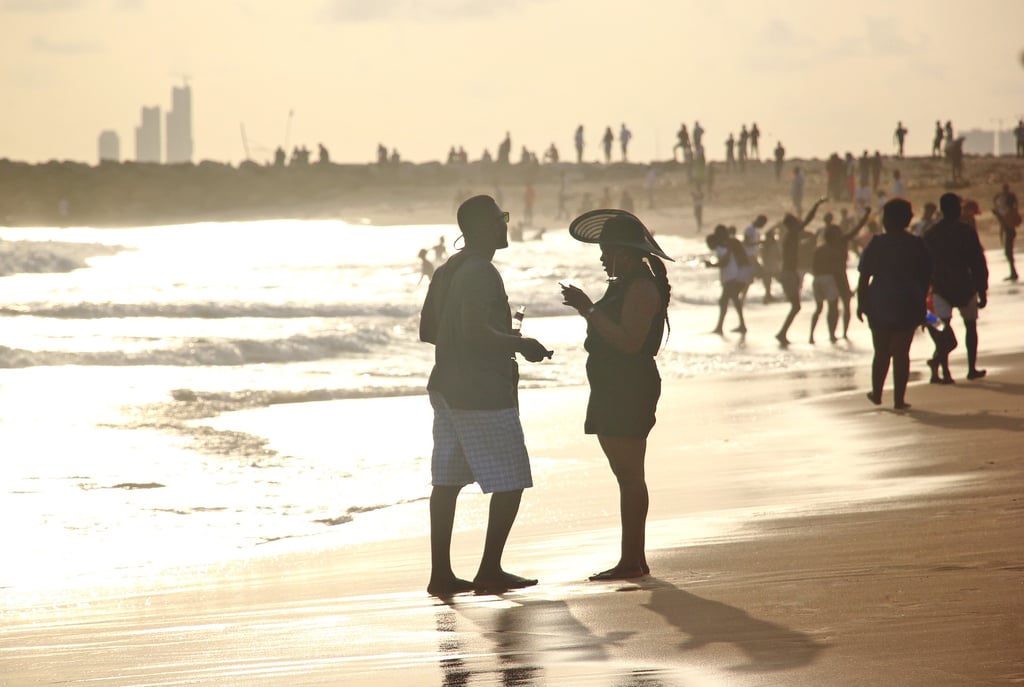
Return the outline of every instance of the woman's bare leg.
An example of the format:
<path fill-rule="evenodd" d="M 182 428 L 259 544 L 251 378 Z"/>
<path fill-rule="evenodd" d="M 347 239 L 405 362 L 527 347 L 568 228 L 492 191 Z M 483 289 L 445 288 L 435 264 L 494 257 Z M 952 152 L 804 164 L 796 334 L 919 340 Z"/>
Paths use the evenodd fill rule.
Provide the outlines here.
<path fill-rule="evenodd" d="M 645 478 L 645 467 L 646 439 L 598 436 L 598 439 L 619 485 L 620 499 L 620 516 L 622 529 L 620 559 L 614 567 L 591 577 L 592 580 L 615 579 L 626 579 L 639 577 L 649 572 L 645 554 L 645 537 L 646 519 L 649 507 L 649 496 Z"/>

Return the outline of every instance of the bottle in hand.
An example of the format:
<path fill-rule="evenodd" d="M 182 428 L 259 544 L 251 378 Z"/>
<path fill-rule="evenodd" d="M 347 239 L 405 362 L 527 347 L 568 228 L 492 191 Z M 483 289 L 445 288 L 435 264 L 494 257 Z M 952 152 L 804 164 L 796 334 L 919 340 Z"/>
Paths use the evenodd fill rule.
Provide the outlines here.
<path fill-rule="evenodd" d="M 526 305 L 520 305 L 513 315 L 512 326 L 513 331 L 517 332 L 521 330 L 522 324 L 525 315 Z"/>

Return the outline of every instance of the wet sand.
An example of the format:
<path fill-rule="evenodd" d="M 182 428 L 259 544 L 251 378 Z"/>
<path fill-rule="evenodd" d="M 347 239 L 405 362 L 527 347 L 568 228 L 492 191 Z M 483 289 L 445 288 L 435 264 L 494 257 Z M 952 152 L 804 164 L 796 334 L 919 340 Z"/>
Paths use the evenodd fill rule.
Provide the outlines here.
<path fill-rule="evenodd" d="M 617 546 L 617 494 L 595 441 L 576 432 L 587 390 L 578 388 L 523 392 L 523 414 L 537 472 L 505 554 L 506 568 L 542 578 L 539 586 L 501 596 L 461 595 L 445 603 L 424 593 L 428 560 L 426 535 L 308 552 L 290 552 L 199 569 L 166 571 L 129 590 L 92 588 L 6 611 L 0 624 L 0 685 L 47 684 L 166 685 L 558 685 L 699 687 L 725 685 L 997 685 L 1024 681 L 1024 560 L 1022 438 L 1024 431 L 1024 354 L 984 357 L 988 378 L 948 387 L 913 384 L 909 414 L 874 408 L 863 396 L 867 370 L 762 375 L 754 379 L 690 380 L 667 385 L 649 451 L 651 577 L 620 583 L 585 583 L 585 576 L 614 562 Z M 470 489 L 464 494 L 453 550 L 456 572 L 472 576 L 479 550 L 486 499 Z M 425 503 L 407 505 L 406 516 L 425 522 Z M 919 342 L 913 352 L 917 362 L 928 349 Z"/>

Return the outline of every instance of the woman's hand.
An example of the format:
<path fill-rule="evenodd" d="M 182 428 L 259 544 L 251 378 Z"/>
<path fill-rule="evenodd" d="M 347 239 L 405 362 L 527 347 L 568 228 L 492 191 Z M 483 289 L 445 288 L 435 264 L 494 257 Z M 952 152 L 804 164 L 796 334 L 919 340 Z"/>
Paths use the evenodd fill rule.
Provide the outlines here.
<path fill-rule="evenodd" d="M 577 287 L 573 285 L 568 285 L 560 284 L 562 290 L 563 304 L 573 308 L 582 314 L 586 311 L 594 304 L 587 294 Z"/>

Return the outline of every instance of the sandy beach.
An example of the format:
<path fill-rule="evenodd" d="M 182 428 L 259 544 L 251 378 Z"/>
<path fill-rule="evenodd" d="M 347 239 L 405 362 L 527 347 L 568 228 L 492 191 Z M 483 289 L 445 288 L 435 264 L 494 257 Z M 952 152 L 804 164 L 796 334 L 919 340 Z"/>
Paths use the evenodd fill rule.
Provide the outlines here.
<path fill-rule="evenodd" d="M 5 614 L 0 629 L 0 685 L 47 684 L 170 685 L 666 685 L 998 685 L 1024 681 L 1024 571 L 1020 437 L 1024 427 L 1024 355 L 987 357 L 987 379 L 944 388 L 913 382 L 909 414 L 876 409 L 863 398 L 866 369 L 855 374 L 777 375 L 675 384 L 666 389 L 649 452 L 652 509 L 649 533 L 653 576 L 628 583 L 584 583 L 584 577 L 612 559 L 617 536 L 615 491 L 595 443 L 575 431 L 587 390 L 574 388 L 523 393 L 524 426 L 539 467 L 506 553 L 507 568 L 540 576 L 539 587 L 502 596 L 459 596 L 445 603 L 423 592 L 428 561 L 426 535 L 315 552 L 279 554 L 207 568 L 170 571 L 132 589 L 94 589 Z M 455 569 L 470 573 L 480 546 L 483 496 L 465 494 L 454 549 Z M 558 527 L 536 525 L 534 514 L 555 510 Z M 425 503 L 410 504 L 406 514 L 425 524 Z"/>

